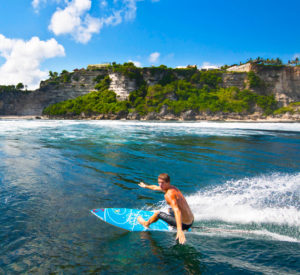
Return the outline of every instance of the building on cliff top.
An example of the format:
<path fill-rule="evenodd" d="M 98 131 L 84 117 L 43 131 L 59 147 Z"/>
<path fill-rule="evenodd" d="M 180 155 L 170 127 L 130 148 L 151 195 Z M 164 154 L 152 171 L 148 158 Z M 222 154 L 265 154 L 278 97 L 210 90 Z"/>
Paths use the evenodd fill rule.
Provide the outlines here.
<path fill-rule="evenodd" d="M 220 68 L 216 66 L 212 65 L 205 65 L 207 66 L 203 66 L 198 69 L 200 71 L 218 70 L 220 70 Z M 189 65 L 185 66 L 178 66 L 175 68 L 180 69 L 195 68 L 197 69 L 198 68 L 197 65 Z"/>
<path fill-rule="evenodd" d="M 103 68 L 107 67 L 111 65 L 110 63 L 102 63 L 100 64 L 91 64 L 87 66 L 88 71 L 89 70 Z"/>
<path fill-rule="evenodd" d="M 251 70 L 251 65 L 253 64 L 249 63 L 245 63 L 247 64 L 233 66 L 227 69 L 227 71 L 238 72 L 250 72 Z"/>
<path fill-rule="evenodd" d="M 188 65 L 186 66 L 178 66 L 175 68 L 180 69 L 193 68 L 197 68 L 197 65 Z"/>

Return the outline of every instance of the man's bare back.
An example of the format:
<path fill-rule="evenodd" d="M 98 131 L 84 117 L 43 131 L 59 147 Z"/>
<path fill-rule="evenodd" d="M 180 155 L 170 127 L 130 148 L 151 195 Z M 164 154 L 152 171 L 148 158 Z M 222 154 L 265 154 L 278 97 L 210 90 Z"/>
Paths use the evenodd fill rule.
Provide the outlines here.
<path fill-rule="evenodd" d="M 194 218 L 194 217 L 190 208 L 184 197 L 180 191 L 179 189 L 174 186 L 171 185 L 169 189 L 167 191 L 164 196 L 166 200 L 167 203 L 171 206 L 172 206 L 172 201 L 174 200 L 178 201 L 177 202 L 178 207 L 181 212 L 182 223 L 186 224 L 190 224 L 193 222 Z"/>

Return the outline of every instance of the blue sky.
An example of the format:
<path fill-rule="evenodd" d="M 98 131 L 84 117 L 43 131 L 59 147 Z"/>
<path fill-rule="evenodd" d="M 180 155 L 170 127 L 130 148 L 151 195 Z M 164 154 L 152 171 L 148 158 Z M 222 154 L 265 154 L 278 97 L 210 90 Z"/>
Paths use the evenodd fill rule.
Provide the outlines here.
<path fill-rule="evenodd" d="M 147 66 L 164 64 L 171 67 L 183 66 L 196 63 L 199 67 L 206 66 L 217 66 L 236 63 L 259 56 L 273 58 L 279 57 L 285 62 L 300 54 L 300 22 L 299 18 L 300 0 L 275 1 L 263 0 L 217 0 L 213 1 L 191 0 L 182 1 L 178 0 L 11 0 L 0 0 L 0 85 L 15 84 L 22 82 L 33 89 L 38 87 L 40 80 L 47 78 L 49 70 L 60 72 L 64 69 L 71 71 L 76 68 L 86 68 L 88 64 L 95 64 L 115 61 L 119 63 L 133 61 L 140 66 Z"/>

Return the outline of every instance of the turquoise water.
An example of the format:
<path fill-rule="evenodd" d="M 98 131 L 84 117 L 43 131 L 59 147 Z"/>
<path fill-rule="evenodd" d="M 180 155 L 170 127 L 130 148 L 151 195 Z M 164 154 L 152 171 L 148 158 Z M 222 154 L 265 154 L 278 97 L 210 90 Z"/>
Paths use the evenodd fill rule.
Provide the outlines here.
<path fill-rule="evenodd" d="M 0 274 L 77 274 L 82 273 L 113 274 L 295 274 L 300 272 L 300 124 L 244 123 L 165 123 L 110 121 L 52 121 L 30 120 L 0 120 Z M 173 184 L 181 189 L 195 214 L 195 225 L 200 227 L 186 234 L 187 242 L 184 246 L 176 244 L 174 233 L 152 232 L 142 232 L 130 233 L 104 223 L 89 212 L 92 208 L 119 207 L 146 209 L 166 209 L 163 194 L 139 188 L 137 184 L 142 180 L 149 184 L 155 184 L 157 175 L 162 172 L 169 172 Z"/>

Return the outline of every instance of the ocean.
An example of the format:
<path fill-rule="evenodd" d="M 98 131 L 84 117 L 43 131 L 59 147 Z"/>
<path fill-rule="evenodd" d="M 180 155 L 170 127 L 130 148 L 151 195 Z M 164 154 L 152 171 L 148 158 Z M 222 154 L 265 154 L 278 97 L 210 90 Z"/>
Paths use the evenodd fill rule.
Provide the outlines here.
<path fill-rule="evenodd" d="M 1 119 L 0 127 L 0 274 L 230 274 L 300 274 L 300 123 L 177 122 L 37 120 Z M 174 233 L 156 232 L 128 232 L 105 223 L 90 213 L 90 209 L 111 207 L 166 210 L 167 206 L 162 193 L 140 188 L 137 183 L 157 184 L 157 175 L 164 172 L 169 173 L 172 183 L 180 189 L 185 196 L 194 214 L 196 228 L 186 234 L 186 245 L 177 245 Z"/>

